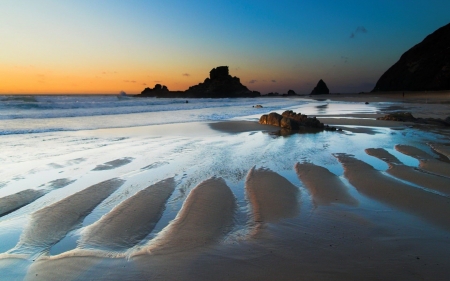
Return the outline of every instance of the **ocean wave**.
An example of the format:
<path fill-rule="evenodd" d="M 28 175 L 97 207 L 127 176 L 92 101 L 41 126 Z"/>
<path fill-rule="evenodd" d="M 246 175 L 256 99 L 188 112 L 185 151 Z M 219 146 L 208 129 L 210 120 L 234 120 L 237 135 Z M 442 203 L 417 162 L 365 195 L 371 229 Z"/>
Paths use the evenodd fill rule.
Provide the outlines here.
<path fill-rule="evenodd" d="M 207 121 L 217 121 L 266 113 L 270 111 L 285 109 L 306 103 L 303 99 L 263 98 L 221 99 L 189 99 L 188 103 L 183 99 L 171 99 L 141 98 L 110 96 L 34 96 L 35 102 L 21 96 L 18 100 L 13 97 L 0 97 L 0 135 L 23 134 L 63 131 L 70 131 L 128 127 L 176 123 Z M 252 108 L 257 104 L 262 104 L 263 108 Z"/>

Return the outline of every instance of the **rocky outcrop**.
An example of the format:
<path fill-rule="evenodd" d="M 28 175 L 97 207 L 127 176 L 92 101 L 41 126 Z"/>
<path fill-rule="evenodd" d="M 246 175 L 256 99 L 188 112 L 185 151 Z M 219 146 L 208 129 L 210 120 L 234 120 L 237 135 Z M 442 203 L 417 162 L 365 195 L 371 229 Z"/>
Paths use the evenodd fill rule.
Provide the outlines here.
<path fill-rule="evenodd" d="M 214 98 L 255 97 L 259 97 L 260 93 L 256 91 L 251 91 L 245 86 L 240 83 L 240 79 L 237 77 L 232 77 L 229 73 L 228 66 L 220 66 L 211 70 L 209 77 L 204 80 L 204 82 L 194 86 L 189 87 L 189 89 L 185 91 L 169 91 L 166 86 L 156 84 L 154 89 L 146 88 L 138 95 L 135 97 L 147 97 L 170 98 Z"/>
<path fill-rule="evenodd" d="M 416 118 L 409 112 L 399 112 L 401 113 L 396 113 L 388 114 L 383 117 L 380 117 L 376 119 L 378 120 L 395 121 L 406 122 L 410 122 L 420 124 L 425 124 L 443 126 L 447 127 L 450 126 L 450 116 L 445 119 L 435 118 Z"/>
<path fill-rule="evenodd" d="M 388 114 L 383 117 L 380 117 L 376 119 L 378 120 L 397 121 L 406 122 L 413 122 L 417 119 L 409 112 L 399 112 L 401 113 L 396 113 Z"/>
<path fill-rule="evenodd" d="M 311 95 L 328 94 L 329 94 L 329 90 L 325 82 L 321 79 L 320 79 L 316 87 L 312 90 Z"/>
<path fill-rule="evenodd" d="M 248 88 L 240 83 L 240 79 L 237 77 L 233 77 L 229 75 L 229 71 L 228 66 L 220 66 L 211 70 L 209 78 L 206 78 L 203 83 L 191 87 L 185 92 L 188 96 L 195 97 L 208 97 L 212 98 L 217 97 L 254 97 L 259 96 L 259 93 L 250 91 Z"/>
<path fill-rule="evenodd" d="M 154 88 L 147 87 L 141 92 L 141 96 L 156 97 L 162 96 L 168 93 L 170 93 L 169 92 L 168 88 L 164 85 L 158 84 L 156 84 Z"/>
<path fill-rule="evenodd" d="M 274 112 L 270 113 L 267 115 L 261 115 L 259 122 L 261 124 L 265 124 L 277 126 L 283 129 L 292 130 L 298 130 L 304 128 L 313 128 L 321 130 L 326 130 L 335 131 L 336 128 L 325 125 L 318 120 L 314 117 L 310 118 L 306 115 L 300 113 L 296 113 L 291 110 L 289 110 L 282 113 L 282 115 Z"/>
<path fill-rule="evenodd" d="M 447 24 L 426 37 L 422 42 L 416 45 L 403 54 L 400 59 L 381 76 L 376 85 L 373 91 L 427 91 L 450 90 L 450 24 Z"/>
<path fill-rule="evenodd" d="M 293 96 L 297 95 L 295 91 L 290 89 L 289 91 L 288 89 L 287 95 L 289 96 Z"/>

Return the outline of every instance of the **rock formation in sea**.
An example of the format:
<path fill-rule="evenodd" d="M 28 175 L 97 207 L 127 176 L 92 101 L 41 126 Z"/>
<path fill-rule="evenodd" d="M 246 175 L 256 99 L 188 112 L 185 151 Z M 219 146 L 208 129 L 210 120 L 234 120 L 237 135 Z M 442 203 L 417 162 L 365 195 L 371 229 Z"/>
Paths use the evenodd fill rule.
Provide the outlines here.
<path fill-rule="evenodd" d="M 289 96 L 293 96 L 297 95 L 295 91 L 290 89 L 289 91 L 288 89 L 287 95 Z"/>
<path fill-rule="evenodd" d="M 311 95 L 328 94 L 329 94 L 329 90 L 325 82 L 321 79 L 320 79 L 316 87 L 312 90 Z"/>
<path fill-rule="evenodd" d="M 253 92 L 251 91 L 245 86 L 240 83 L 240 79 L 237 77 L 229 75 L 229 71 L 228 66 L 220 66 L 211 70 L 209 78 L 206 78 L 203 83 L 199 83 L 198 85 L 192 86 L 185 92 L 188 96 L 193 97 L 212 97 L 210 98 L 219 97 L 254 97 L 259 96 L 259 93 Z"/>
<path fill-rule="evenodd" d="M 300 113 L 296 113 L 291 110 L 287 110 L 280 115 L 280 114 L 273 112 L 261 116 L 259 122 L 261 124 L 265 124 L 277 126 L 287 130 L 298 130 L 304 128 L 313 128 L 321 130 L 326 130 L 335 131 L 336 128 L 325 125 L 318 120 L 314 117 L 309 117 Z"/>
<path fill-rule="evenodd" d="M 158 84 L 156 84 L 154 88 L 146 87 L 141 93 L 141 95 L 151 97 L 159 97 L 165 94 L 169 93 L 169 92 L 168 88 L 164 85 Z"/>
<path fill-rule="evenodd" d="M 400 57 L 399 61 L 389 68 L 379 79 L 373 91 L 427 91 L 450 90 L 450 22 L 429 35 L 420 43 L 411 48 Z"/>
<path fill-rule="evenodd" d="M 209 77 L 204 80 L 204 82 L 194 86 L 189 87 L 189 89 L 185 91 L 169 91 L 166 86 L 162 86 L 156 83 L 155 88 L 145 88 L 140 95 L 136 95 L 136 97 L 149 97 L 172 98 L 214 98 L 237 97 L 256 97 L 260 96 L 260 93 L 256 91 L 251 91 L 245 86 L 240 83 L 240 79 L 237 77 L 229 75 L 229 71 L 228 66 L 220 66 L 211 70 Z"/>

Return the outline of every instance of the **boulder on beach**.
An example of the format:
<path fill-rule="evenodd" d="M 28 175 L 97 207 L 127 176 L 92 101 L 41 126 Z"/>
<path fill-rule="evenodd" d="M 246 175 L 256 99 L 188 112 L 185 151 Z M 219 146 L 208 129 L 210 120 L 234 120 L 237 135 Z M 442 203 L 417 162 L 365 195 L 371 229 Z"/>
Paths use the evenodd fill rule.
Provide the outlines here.
<path fill-rule="evenodd" d="M 261 116 L 259 122 L 260 124 L 264 124 L 276 126 L 283 128 L 281 129 L 294 130 L 298 130 L 303 127 L 314 128 L 322 130 L 326 130 L 335 131 L 336 128 L 325 125 L 318 120 L 314 117 L 309 117 L 300 113 L 296 113 L 291 110 L 287 110 L 281 115 L 275 112 L 273 112 Z"/>
<path fill-rule="evenodd" d="M 381 91 L 429 91 L 450 90 L 450 24 L 447 24 L 426 37 L 423 41 L 410 49 L 401 56 L 398 62 L 392 66 L 381 76 L 372 92 Z"/>
<path fill-rule="evenodd" d="M 378 117 L 377 120 L 397 121 L 406 122 L 412 122 L 416 121 L 416 118 L 409 112 L 398 112 L 400 113 L 396 113 L 388 114 L 383 117 Z"/>
<path fill-rule="evenodd" d="M 329 90 L 325 82 L 321 79 L 320 79 L 316 87 L 312 90 L 311 95 L 329 94 Z"/>
<path fill-rule="evenodd" d="M 376 119 L 379 120 L 394 121 L 407 122 L 411 122 L 419 124 L 424 124 L 442 126 L 446 126 L 444 127 L 450 126 L 450 117 L 445 118 L 447 119 L 433 118 L 416 118 L 409 112 L 396 112 L 398 113 L 394 113 L 388 114 L 383 117 L 380 117 Z"/>

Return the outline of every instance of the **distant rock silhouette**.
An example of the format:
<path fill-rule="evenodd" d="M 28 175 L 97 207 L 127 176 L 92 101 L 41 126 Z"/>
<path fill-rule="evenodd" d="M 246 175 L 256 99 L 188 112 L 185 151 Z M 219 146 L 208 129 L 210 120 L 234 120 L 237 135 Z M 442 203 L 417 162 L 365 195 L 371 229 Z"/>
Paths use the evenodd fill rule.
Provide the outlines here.
<path fill-rule="evenodd" d="M 136 95 L 136 97 L 148 97 L 171 98 L 214 98 L 237 97 L 256 97 L 260 96 L 260 93 L 256 91 L 251 91 L 245 86 L 240 83 L 240 78 L 230 76 L 228 66 L 220 66 L 211 70 L 209 78 L 206 78 L 203 83 L 189 87 L 189 89 L 185 91 L 169 91 L 166 86 L 156 84 L 154 88 L 145 88 L 140 95 Z"/>
<path fill-rule="evenodd" d="M 321 79 L 320 79 L 317 85 L 313 90 L 311 93 L 311 95 L 328 94 L 329 94 L 329 90 L 325 82 Z"/>
<path fill-rule="evenodd" d="M 295 91 L 290 89 L 289 91 L 288 89 L 287 95 L 290 96 L 295 96 L 296 94 L 296 92 Z"/>
<path fill-rule="evenodd" d="M 215 68 L 210 71 L 210 77 L 205 79 L 204 82 L 194 86 L 189 87 L 189 88 L 185 93 L 193 97 L 252 97 L 259 96 L 259 93 L 250 91 L 247 87 L 241 84 L 239 78 L 230 76 L 228 66 L 220 66 Z"/>
<path fill-rule="evenodd" d="M 373 91 L 423 91 L 450 90 L 450 24 L 447 24 L 426 37 L 423 41 L 410 49 L 401 56 L 400 60 L 387 70 L 379 79 Z"/>
<path fill-rule="evenodd" d="M 146 87 L 141 93 L 142 96 L 154 97 L 158 97 L 167 93 L 169 93 L 169 91 L 167 87 L 163 85 L 159 84 L 156 84 L 154 88 Z"/>

